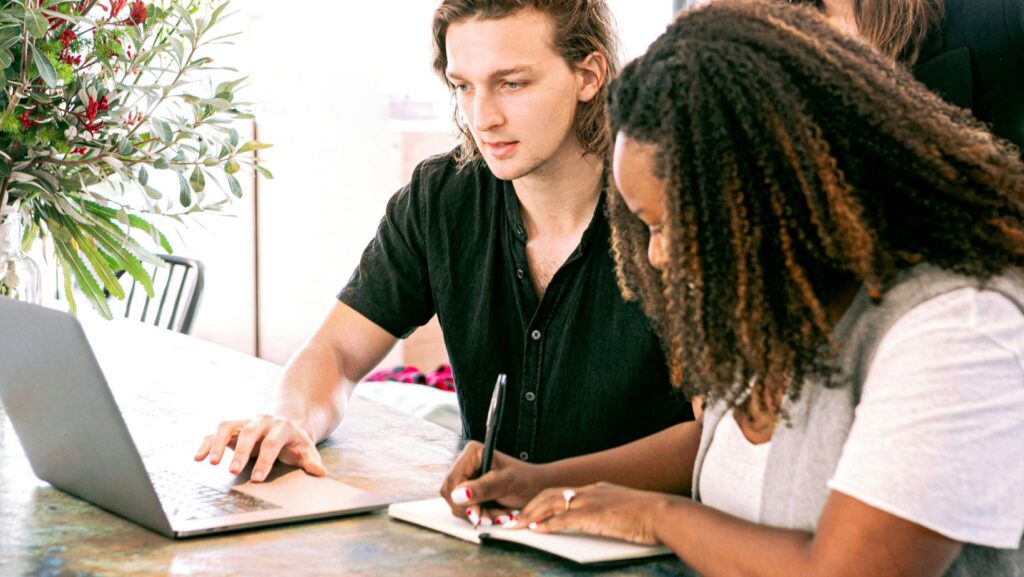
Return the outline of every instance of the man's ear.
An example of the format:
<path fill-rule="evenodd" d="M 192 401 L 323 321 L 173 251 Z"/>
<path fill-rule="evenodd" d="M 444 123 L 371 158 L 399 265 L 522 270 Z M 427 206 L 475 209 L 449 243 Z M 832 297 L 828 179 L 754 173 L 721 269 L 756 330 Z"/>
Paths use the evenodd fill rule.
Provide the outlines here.
<path fill-rule="evenodd" d="M 595 98 L 605 84 L 607 77 L 608 64 L 605 55 L 599 51 L 595 51 L 586 56 L 576 67 L 576 72 L 579 79 L 578 98 L 579 102 L 588 102 Z"/>

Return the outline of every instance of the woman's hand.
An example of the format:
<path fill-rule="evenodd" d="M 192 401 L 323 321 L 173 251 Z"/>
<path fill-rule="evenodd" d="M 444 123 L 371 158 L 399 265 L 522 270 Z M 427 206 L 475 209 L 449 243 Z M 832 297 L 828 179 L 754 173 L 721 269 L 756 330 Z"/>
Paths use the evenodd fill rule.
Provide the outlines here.
<path fill-rule="evenodd" d="M 516 527 L 549 533 L 573 530 L 589 534 L 621 539 L 631 542 L 646 545 L 657 545 L 660 541 L 655 537 L 654 522 L 659 510 L 671 497 L 665 494 L 625 488 L 607 483 L 598 483 L 593 485 L 572 489 L 548 489 L 542 492 L 523 509 Z"/>
<path fill-rule="evenodd" d="M 480 468 L 483 444 L 473 441 L 468 444 L 453 466 L 439 492 L 448 502 L 454 515 L 467 518 L 475 525 L 503 524 L 513 519 L 518 510 L 533 498 L 544 486 L 541 466 L 528 464 L 496 451 L 493 456 L 491 470 L 486 474 L 477 478 Z M 480 508 L 483 503 L 489 504 L 486 508 Z"/>

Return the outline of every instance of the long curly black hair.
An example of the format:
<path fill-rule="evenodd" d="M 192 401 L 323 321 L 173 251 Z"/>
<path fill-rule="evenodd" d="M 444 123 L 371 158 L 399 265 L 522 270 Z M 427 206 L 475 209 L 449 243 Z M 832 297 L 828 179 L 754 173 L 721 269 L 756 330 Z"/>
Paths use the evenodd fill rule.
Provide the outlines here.
<path fill-rule="evenodd" d="M 964 111 L 948 105 L 915 81 L 907 72 L 863 43 L 836 30 L 815 9 L 776 2 L 720 0 L 682 14 L 643 56 L 628 65 L 610 89 L 611 131 L 656 146 L 656 173 L 666 184 L 665 214 L 666 264 L 659 273 L 647 261 L 648 230 L 627 208 L 612 184 L 607 204 L 620 287 L 627 298 L 638 297 L 663 340 L 674 383 L 689 393 L 736 403 L 751 381 L 769 405 L 786 391 L 795 400 L 805 379 L 815 377 L 830 386 L 834 349 L 825 304 L 839 285 L 863 286 L 877 299 L 898 272 L 921 262 L 983 278 L 1024 263 L 1024 166 L 1012 144 L 996 139 Z"/>

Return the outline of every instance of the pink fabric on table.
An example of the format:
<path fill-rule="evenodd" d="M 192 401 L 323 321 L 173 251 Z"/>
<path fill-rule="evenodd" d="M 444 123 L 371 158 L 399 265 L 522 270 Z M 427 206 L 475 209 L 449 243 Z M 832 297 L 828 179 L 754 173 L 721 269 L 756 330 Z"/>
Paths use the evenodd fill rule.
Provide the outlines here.
<path fill-rule="evenodd" d="M 440 365 L 437 370 L 431 373 L 424 373 L 414 366 L 398 366 L 391 369 L 380 370 L 373 373 L 363 380 L 370 382 L 395 381 L 404 383 L 425 385 L 445 391 L 455 391 L 455 384 L 450 365 Z"/>

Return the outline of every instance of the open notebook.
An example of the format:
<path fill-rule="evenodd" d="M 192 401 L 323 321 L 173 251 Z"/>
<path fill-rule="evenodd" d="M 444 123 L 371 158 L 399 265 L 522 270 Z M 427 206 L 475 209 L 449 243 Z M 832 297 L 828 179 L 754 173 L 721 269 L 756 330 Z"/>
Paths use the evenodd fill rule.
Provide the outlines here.
<path fill-rule="evenodd" d="M 497 527 L 474 528 L 465 520 L 452 515 L 450 508 L 443 498 L 392 504 L 388 510 L 389 516 L 399 520 L 422 526 L 470 542 L 480 544 L 489 539 L 515 543 L 553 554 L 583 565 L 595 565 L 622 562 L 672 554 L 671 550 L 663 546 L 654 547 L 631 544 L 620 540 L 576 534 L 544 534 L 526 530 L 508 530 Z"/>

